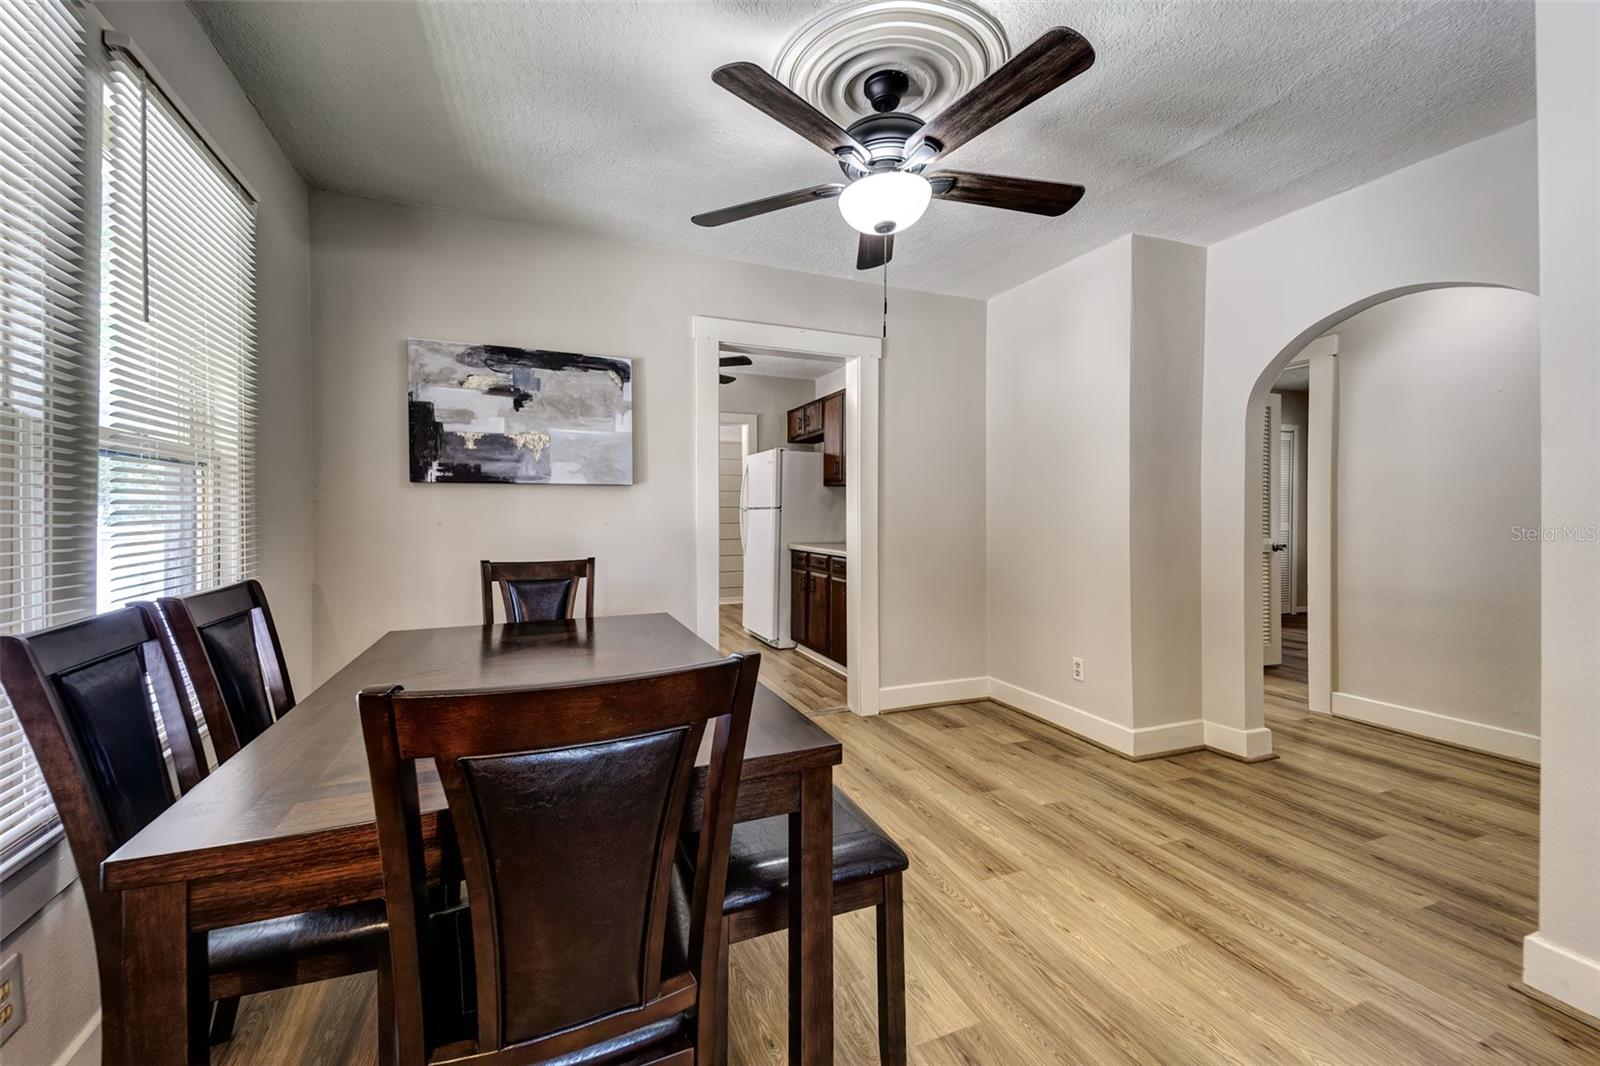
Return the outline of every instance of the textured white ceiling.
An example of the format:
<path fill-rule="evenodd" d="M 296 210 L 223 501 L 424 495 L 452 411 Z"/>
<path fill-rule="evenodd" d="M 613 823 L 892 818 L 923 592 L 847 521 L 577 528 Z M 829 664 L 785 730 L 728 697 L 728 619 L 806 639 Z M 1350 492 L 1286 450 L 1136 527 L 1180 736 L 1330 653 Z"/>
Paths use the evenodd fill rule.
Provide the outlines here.
<path fill-rule="evenodd" d="M 822 6 L 814 2 L 637 3 L 387 3 L 250 1 L 191 5 L 281 144 L 313 185 L 356 194 L 518 218 L 781 267 L 853 277 L 855 235 L 826 201 L 706 231 L 688 222 L 699 211 L 840 177 L 829 157 L 710 82 L 712 68 L 739 59 L 769 65 L 786 37 Z M 1087 36 L 1099 53 L 1093 69 L 947 157 L 952 167 L 1083 183 L 1089 191 L 1078 208 L 1056 220 L 939 201 L 897 243 L 891 285 L 987 298 L 1128 231 L 1207 244 L 1533 115 L 1533 5 L 1517 3 L 1196 2 L 990 3 L 1017 50 L 1051 25 L 1068 24 Z"/>
<path fill-rule="evenodd" d="M 753 361 L 749 367 L 728 367 L 725 373 L 809 380 L 816 380 L 843 367 L 843 361 L 826 357 L 797 355 L 766 349 L 735 345 L 723 345 L 720 355 L 738 354 L 747 356 Z"/>

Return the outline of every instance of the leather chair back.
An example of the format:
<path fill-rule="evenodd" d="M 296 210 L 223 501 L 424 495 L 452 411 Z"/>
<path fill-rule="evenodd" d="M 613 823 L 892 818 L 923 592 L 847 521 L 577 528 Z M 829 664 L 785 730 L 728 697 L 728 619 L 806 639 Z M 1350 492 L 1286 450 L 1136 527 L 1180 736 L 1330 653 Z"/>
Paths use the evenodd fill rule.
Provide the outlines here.
<path fill-rule="evenodd" d="M 161 598 L 158 603 L 170 634 L 171 649 L 188 674 L 219 763 L 227 759 L 290 710 L 295 702 L 287 668 L 264 591 L 257 581 L 247 581 L 179 598 Z"/>
<path fill-rule="evenodd" d="M 116 897 L 100 890 L 100 863 L 202 778 L 204 765 L 192 745 L 175 682 L 159 643 L 159 619 L 148 605 L 130 607 L 23 636 L 0 636 L 0 678 L 36 757 L 65 830 L 89 910 L 100 970 L 103 1003 L 115 1003 L 121 956 L 121 910 Z M 170 770 L 157 724 L 159 719 L 171 754 Z"/>
<path fill-rule="evenodd" d="M 494 587 L 499 587 L 506 622 L 512 623 L 569 619 L 574 618 L 579 582 L 584 585 L 585 617 L 593 617 L 595 558 L 533 562 L 495 562 L 484 560 L 480 562 L 483 617 L 483 625 L 494 624 Z"/>
<path fill-rule="evenodd" d="M 401 1062 L 424 1061 L 448 1041 L 428 992 L 465 957 L 475 1018 L 461 1054 L 497 1055 L 511 1061 L 541 1060 L 643 1032 L 653 1038 L 696 1017 L 711 1025 L 717 954 L 733 807 L 759 661 L 759 656 L 737 656 L 698 668 L 578 686 L 435 695 L 369 688 L 360 695 L 389 914 Z M 467 886 L 467 945 L 460 952 L 445 948 L 438 915 L 428 911 L 416 762 L 432 758 L 445 794 Z M 699 776 L 695 763 L 708 727 L 712 735 L 699 834 L 687 818 Z M 673 865 L 678 846 L 697 847 L 692 885 L 673 896 Z"/>

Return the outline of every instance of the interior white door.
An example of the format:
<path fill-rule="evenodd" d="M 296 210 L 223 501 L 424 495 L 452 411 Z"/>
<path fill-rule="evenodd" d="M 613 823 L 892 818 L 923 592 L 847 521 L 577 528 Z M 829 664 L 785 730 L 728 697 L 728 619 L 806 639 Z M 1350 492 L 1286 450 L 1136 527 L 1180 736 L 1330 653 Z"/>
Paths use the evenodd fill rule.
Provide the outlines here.
<path fill-rule="evenodd" d="M 1298 431 L 1295 425 L 1282 425 L 1278 434 L 1279 449 L 1276 461 L 1278 516 L 1275 543 L 1277 547 L 1277 577 L 1280 589 L 1280 609 L 1282 614 L 1295 614 L 1298 608 L 1295 575 L 1300 549 L 1296 526 L 1299 492 Z"/>
<path fill-rule="evenodd" d="M 1262 418 L 1261 511 L 1260 515 L 1263 661 L 1265 666 L 1276 666 L 1282 663 L 1281 592 L 1278 567 L 1275 560 L 1280 506 L 1275 473 L 1282 399 L 1274 393 L 1269 395 Z"/>

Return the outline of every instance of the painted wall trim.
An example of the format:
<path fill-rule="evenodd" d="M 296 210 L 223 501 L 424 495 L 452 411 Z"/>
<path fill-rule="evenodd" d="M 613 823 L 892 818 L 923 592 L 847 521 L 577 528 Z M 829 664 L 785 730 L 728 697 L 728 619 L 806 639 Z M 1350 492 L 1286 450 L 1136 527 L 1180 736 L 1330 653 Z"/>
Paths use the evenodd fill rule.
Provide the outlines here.
<path fill-rule="evenodd" d="M 1268 728 L 1263 727 L 1240 729 L 1212 721 L 1204 721 L 1204 744 L 1207 748 L 1247 761 L 1259 761 L 1273 756 L 1272 735 Z"/>
<path fill-rule="evenodd" d="M 1554 998 L 1594 1018 L 1600 1018 L 1600 961 L 1584 957 L 1550 942 L 1536 932 L 1524 938 L 1523 981 L 1532 990 Z"/>
<path fill-rule="evenodd" d="M 1137 759 L 1191 750 L 1205 746 L 1204 732 L 1205 724 L 1200 719 L 1140 728 L 1127 727 L 1068 704 L 995 678 L 990 678 L 990 697 L 996 701 L 1055 725 L 1121 755 Z"/>
<path fill-rule="evenodd" d="M 1540 738 L 1536 735 L 1510 730 L 1481 723 L 1341 692 L 1335 690 L 1332 695 L 1332 712 L 1334 716 L 1348 718 L 1372 725 L 1501 756 L 1533 765 L 1540 763 Z"/>
<path fill-rule="evenodd" d="M 886 711 L 955 703 L 971 702 L 990 698 L 990 677 L 980 676 L 886 687 L 880 690 L 880 709 Z"/>

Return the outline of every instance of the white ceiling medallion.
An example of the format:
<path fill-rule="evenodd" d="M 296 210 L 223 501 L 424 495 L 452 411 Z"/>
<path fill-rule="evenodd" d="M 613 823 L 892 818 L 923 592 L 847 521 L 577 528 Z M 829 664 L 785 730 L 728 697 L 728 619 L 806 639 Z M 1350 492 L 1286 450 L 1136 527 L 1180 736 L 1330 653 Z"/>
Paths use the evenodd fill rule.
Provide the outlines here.
<path fill-rule="evenodd" d="M 912 83 L 899 108 L 928 120 L 969 90 L 1009 58 L 1009 44 L 999 21 L 969 0 L 860 0 L 827 8 L 795 33 L 779 52 L 773 73 L 819 110 L 843 126 L 872 111 L 862 84 L 872 72 L 886 68 L 903 71 Z"/>

